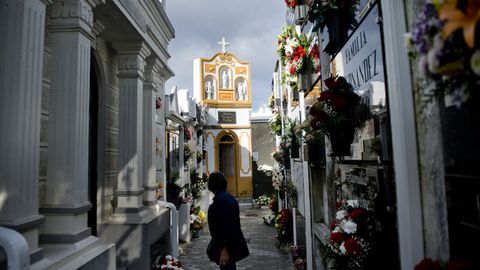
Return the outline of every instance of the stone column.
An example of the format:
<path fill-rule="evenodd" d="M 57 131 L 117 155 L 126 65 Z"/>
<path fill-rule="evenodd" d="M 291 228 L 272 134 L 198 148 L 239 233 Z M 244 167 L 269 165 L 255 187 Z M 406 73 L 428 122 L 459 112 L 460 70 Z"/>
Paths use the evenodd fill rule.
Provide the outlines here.
<path fill-rule="evenodd" d="M 155 56 L 151 56 L 147 61 L 147 65 L 145 71 L 145 80 L 143 94 L 143 145 L 144 143 L 143 152 L 143 170 L 144 174 L 143 179 L 143 186 L 145 191 L 143 195 L 143 202 L 145 206 L 150 206 L 156 203 L 156 196 L 155 192 L 158 186 L 156 178 L 156 168 L 155 164 L 157 143 L 156 128 L 156 99 L 158 95 L 158 90 L 160 86 L 159 69 L 160 71 L 161 65 L 160 60 Z"/>
<path fill-rule="evenodd" d="M 92 9 L 97 2 L 84 0 L 55 0 L 50 11 L 50 22 L 49 26 L 52 56 L 51 61 L 51 85 L 49 111 L 48 136 L 48 154 L 46 191 L 47 195 L 45 205 L 40 211 L 46 216 L 46 223 L 40 239 L 42 243 L 75 243 L 84 239 L 91 235 L 91 229 L 87 227 L 87 213 L 92 207 L 88 195 L 88 189 L 89 177 L 88 172 L 90 79 L 90 68 L 93 19 Z"/>
<path fill-rule="evenodd" d="M 42 0 L 7 0 L 1 2 L 0 11 L 0 36 L 3 40 L 0 45 L 0 108 L 0 225 L 14 229 L 22 233 L 29 245 L 32 263 L 42 258 L 42 253 L 38 246 L 38 227 L 45 219 L 38 213 L 39 203 L 39 153 L 40 131 L 40 113 L 44 43 L 45 19 L 45 6 L 52 1 Z"/>
<path fill-rule="evenodd" d="M 120 93 L 119 102 L 120 102 L 119 113 L 119 149 L 118 166 L 119 170 L 117 191 L 115 193 L 117 197 L 117 206 L 116 213 L 139 213 L 143 208 L 143 170 L 143 97 L 144 76 L 146 57 L 151 53 L 146 44 L 142 42 L 137 42 L 123 43 L 114 43 L 114 48 L 118 54 L 118 73 Z"/>

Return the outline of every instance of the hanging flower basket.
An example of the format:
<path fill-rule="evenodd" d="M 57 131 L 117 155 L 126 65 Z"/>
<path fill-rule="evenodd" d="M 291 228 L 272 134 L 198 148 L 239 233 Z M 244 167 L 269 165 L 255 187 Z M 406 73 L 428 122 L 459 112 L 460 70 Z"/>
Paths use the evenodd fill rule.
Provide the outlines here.
<path fill-rule="evenodd" d="M 322 92 L 320 96 L 314 104 L 309 108 L 307 117 L 304 122 L 300 125 L 298 130 L 305 131 L 303 139 L 306 143 L 315 144 L 321 144 L 325 135 L 329 136 L 332 146 L 332 151 L 330 156 L 346 156 L 350 155 L 350 145 L 353 140 L 355 127 L 353 117 L 353 113 L 359 105 L 360 97 L 353 92 L 353 87 L 348 83 L 344 77 L 331 77 L 324 82 L 328 89 Z"/>

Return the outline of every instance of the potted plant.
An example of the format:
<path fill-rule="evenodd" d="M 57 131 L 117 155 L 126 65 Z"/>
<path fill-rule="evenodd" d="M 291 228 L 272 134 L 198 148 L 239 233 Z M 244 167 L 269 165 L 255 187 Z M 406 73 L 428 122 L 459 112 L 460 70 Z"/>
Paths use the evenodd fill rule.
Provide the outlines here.
<path fill-rule="evenodd" d="M 346 156 L 350 155 L 350 146 L 353 141 L 355 126 L 353 119 L 353 113 L 360 102 L 360 97 L 354 93 L 352 85 L 348 83 L 344 77 L 333 77 L 333 76 L 324 81 L 328 90 L 322 92 L 316 102 L 309 108 L 308 115 L 304 122 L 300 126 L 299 130 L 305 130 L 304 139 L 308 144 L 321 144 L 324 135 L 328 136 L 330 140 L 332 148 L 331 156 Z"/>

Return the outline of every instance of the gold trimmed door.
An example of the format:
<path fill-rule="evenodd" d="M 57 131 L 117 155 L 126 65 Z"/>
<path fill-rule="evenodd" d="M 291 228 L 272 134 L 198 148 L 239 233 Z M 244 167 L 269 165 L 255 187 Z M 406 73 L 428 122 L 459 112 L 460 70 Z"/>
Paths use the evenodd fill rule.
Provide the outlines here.
<path fill-rule="evenodd" d="M 237 196 L 237 187 L 236 170 L 237 166 L 236 161 L 236 142 L 233 136 L 227 134 L 223 134 L 218 142 L 218 170 L 223 173 L 227 180 L 227 191 L 234 196 Z"/>

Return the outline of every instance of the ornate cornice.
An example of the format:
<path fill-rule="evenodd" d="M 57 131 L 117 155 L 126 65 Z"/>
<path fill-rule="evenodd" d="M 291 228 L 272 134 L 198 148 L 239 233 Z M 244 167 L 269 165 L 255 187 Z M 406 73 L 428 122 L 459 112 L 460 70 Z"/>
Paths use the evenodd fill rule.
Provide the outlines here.
<path fill-rule="evenodd" d="M 152 55 L 147 59 L 145 71 L 145 83 L 150 84 L 154 90 L 158 91 L 158 88 L 161 84 L 161 80 L 159 76 L 159 72 L 163 67 L 162 63 L 158 57 Z"/>
<path fill-rule="evenodd" d="M 79 19 L 85 23 L 90 27 L 93 27 L 93 15 L 92 6 L 90 2 L 85 0 L 58 0 L 53 3 L 51 8 L 50 17 L 53 23 L 59 20 L 72 19 Z"/>
<path fill-rule="evenodd" d="M 118 55 L 118 65 L 119 75 L 124 75 L 129 76 L 131 75 L 144 77 L 143 76 L 145 69 L 146 63 L 146 59 L 150 54 L 150 48 L 143 42 L 119 42 L 113 44 L 113 48 L 117 51 Z"/>

